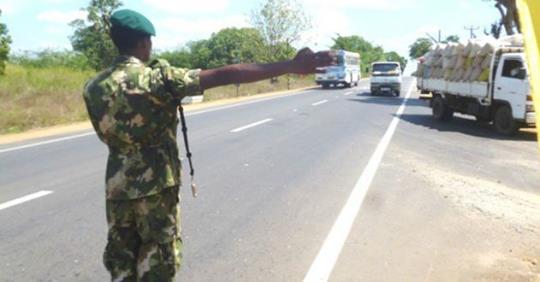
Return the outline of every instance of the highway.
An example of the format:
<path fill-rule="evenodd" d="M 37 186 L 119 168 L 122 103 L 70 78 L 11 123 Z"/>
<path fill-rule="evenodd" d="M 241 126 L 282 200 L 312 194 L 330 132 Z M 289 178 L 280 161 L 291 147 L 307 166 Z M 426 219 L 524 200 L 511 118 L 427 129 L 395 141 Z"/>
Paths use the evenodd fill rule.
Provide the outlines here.
<path fill-rule="evenodd" d="M 184 261 L 177 281 L 534 281 L 540 277 L 540 160 L 534 133 L 525 130 L 510 138 L 498 136 L 489 125 L 477 123 L 465 116 L 456 116 L 451 123 L 439 123 L 433 120 L 426 102 L 418 99 L 414 78 L 404 78 L 402 97 L 370 96 L 368 80 L 362 80 L 359 86 L 351 89 L 313 89 L 286 95 L 189 112 L 187 119 L 200 197 L 193 199 L 188 184 L 182 190 Z M 107 149 L 91 131 L 0 146 L 0 281 L 107 281 L 109 277 L 101 261 L 106 239 L 104 178 Z M 187 162 L 184 158 L 184 183 L 189 184 Z"/>

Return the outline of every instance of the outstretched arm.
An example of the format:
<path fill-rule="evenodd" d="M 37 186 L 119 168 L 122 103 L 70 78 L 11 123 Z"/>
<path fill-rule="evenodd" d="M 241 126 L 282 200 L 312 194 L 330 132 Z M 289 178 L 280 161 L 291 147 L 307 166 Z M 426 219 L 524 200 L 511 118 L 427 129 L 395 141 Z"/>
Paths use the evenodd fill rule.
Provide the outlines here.
<path fill-rule="evenodd" d="M 299 51 L 293 60 L 279 62 L 266 64 L 240 64 L 230 65 L 214 69 L 204 70 L 200 72 L 200 84 L 202 89 L 207 89 L 219 86 L 237 83 L 246 83 L 253 82 L 289 73 L 302 74 L 308 74 L 318 72 L 318 68 L 335 64 L 335 56 L 334 52 L 328 51 L 313 53 L 310 49 L 306 48 Z"/>

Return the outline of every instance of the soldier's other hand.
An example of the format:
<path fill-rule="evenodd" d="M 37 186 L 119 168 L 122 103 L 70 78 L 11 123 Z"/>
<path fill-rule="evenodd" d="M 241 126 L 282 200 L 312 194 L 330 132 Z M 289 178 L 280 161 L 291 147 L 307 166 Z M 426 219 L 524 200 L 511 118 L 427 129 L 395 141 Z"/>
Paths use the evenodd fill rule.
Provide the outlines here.
<path fill-rule="evenodd" d="M 293 72 L 299 74 L 305 74 L 325 72 L 319 68 L 328 66 L 335 65 L 337 60 L 336 55 L 334 51 L 322 51 L 315 53 L 309 48 L 302 48 L 297 54 L 293 60 L 294 70 Z"/>

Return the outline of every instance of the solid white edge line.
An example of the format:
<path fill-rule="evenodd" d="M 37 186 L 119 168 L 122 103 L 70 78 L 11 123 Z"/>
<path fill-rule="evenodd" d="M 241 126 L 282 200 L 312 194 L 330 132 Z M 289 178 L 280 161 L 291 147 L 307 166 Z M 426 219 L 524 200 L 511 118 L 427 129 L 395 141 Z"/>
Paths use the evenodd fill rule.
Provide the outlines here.
<path fill-rule="evenodd" d="M 323 100 L 312 104 L 312 106 L 317 106 L 328 102 L 328 100 Z"/>
<path fill-rule="evenodd" d="M 21 204 L 38 198 L 43 197 L 52 193 L 54 192 L 52 191 L 40 191 L 35 193 L 24 196 L 13 200 L 0 204 L 0 210 L 2 210 Z"/>
<path fill-rule="evenodd" d="M 48 144 L 55 143 L 68 140 L 73 139 L 79 138 L 92 135 L 96 135 L 95 134 L 94 132 L 89 132 L 87 133 L 69 136 L 61 138 L 54 139 L 30 144 L 13 147 L 4 149 L 0 149 L 0 153 L 4 153 L 19 150 Z"/>
<path fill-rule="evenodd" d="M 396 113 L 383 137 L 377 146 L 367 165 L 362 173 L 329 233 L 305 277 L 303 281 L 307 282 L 318 281 L 328 281 L 343 247 L 350 232 L 354 221 L 360 210 L 361 206 L 386 150 L 395 132 L 401 116 L 405 110 L 406 104 L 410 97 L 414 84 L 414 78 L 404 100 Z"/>
<path fill-rule="evenodd" d="M 245 126 L 234 129 L 229 132 L 233 133 L 236 133 L 253 127 L 269 122 L 273 120 L 274 119 L 269 118 L 260 121 L 249 124 Z"/>

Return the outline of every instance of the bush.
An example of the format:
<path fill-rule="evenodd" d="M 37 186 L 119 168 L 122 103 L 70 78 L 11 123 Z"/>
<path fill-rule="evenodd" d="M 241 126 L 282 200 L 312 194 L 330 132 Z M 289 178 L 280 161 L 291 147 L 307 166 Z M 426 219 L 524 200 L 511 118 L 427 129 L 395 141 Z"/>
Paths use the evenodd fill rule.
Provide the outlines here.
<path fill-rule="evenodd" d="M 87 57 L 80 53 L 71 51 L 58 51 L 48 49 L 35 52 L 26 51 L 20 54 L 17 54 L 10 57 L 10 62 L 22 66 L 27 67 L 40 68 L 63 67 L 79 70 L 86 70 L 90 69 Z"/>

